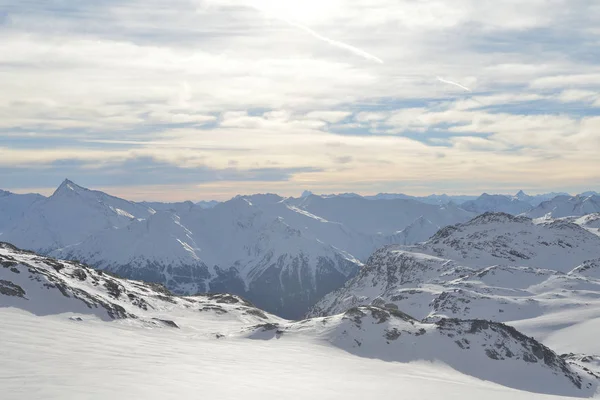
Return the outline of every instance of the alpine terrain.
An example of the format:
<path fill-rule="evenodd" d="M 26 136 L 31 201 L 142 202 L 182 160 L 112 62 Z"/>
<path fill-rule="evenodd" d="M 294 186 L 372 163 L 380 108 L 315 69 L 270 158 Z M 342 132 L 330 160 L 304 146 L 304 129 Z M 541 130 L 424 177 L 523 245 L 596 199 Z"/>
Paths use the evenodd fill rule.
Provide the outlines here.
<path fill-rule="evenodd" d="M 75 262 L 63 261 L 20 250 L 9 244 L 0 243 L 0 313 L 3 321 L 0 332 L 4 345 L 0 370 L 6 399 L 16 399 L 39 387 L 45 398 L 85 397 L 104 398 L 113 390 L 119 390 L 119 396 L 157 398 L 159 392 L 174 398 L 194 390 L 222 398 L 239 398 L 239 389 L 246 398 L 257 398 L 266 394 L 307 398 L 317 395 L 325 398 L 382 396 L 399 383 L 408 397 L 431 396 L 455 399 L 474 398 L 551 398 L 544 395 L 588 397 L 596 392 L 600 379 L 595 358 L 579 354 L 560 355 L 536 340 L 507 325 L 480 319 L 440 318 L 434 321 L 419 320 L 389 305 L 355 307 L 338 314 L 298 321 L 288 321 L 264 312 L 242 298 L 226 294 L 175 296 L 159 285 L 123 279 Z M 225 373 L 237 383 L 231 388 L 223 386 L 218 376 Z M 131 384 L 148 376 L 153 378 L 144 385 Z M 74 376 L 78 377 L 76 385 L 67 381 Z M 437 385 L 422 385 L 434 379 Z M 270 380 L 261 379 L 269 370 Z"/>

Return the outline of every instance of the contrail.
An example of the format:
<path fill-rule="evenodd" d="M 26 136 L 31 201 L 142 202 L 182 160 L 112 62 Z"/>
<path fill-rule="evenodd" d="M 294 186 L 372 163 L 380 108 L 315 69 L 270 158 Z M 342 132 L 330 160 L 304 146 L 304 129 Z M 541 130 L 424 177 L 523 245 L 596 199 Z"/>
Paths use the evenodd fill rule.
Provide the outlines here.
<path fill-rule="evenodd" d="M 300 29 L 314 37 L 331 45 L 351 52 L 368 60 L 383 64 L 383 60 L 365 51 L 345 43 L 328 38 L 320 34 L 308 27 L 304 25 L 281 16 L 269 11 L 268 9 L 264 9 L 250 2 L 246 2 L 245 4 L 250 7 L 264 14 L 272 17 L 286 23 L 291 26 Z"/>
<path fill-rule="evenodd" d="M 275 17 L 292 26 L 302 30 L 316 38 L 329 44 L 336 47 L 344 49 L 362 57 L 369 60 L 374 61 L 383 65 L 384 61 L 383 60 L 365 51 L 345 43 L 334 40 L 321 35 L 315 31 L 308 27 L 299 23 L 280 17 Z"/>
<path fill-rule="evenodd" d="M 462 89 L 467 91 L 472 92 L 472 90 L 458 83 L 444 79 L 438 76 L 437 79 L 438 81 L 456 86 L 462 88 Z"/>

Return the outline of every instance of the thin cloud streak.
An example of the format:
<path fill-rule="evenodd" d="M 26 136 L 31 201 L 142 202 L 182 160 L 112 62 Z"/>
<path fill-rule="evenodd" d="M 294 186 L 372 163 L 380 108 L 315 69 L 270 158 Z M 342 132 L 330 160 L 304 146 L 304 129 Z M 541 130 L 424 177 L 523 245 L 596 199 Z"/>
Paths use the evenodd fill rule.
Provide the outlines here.
<path fill-rule="evenodd" d="M 438 81 L 448 84 L 456 86 L 465 90 L 469 92 L 472 92 L 472 90 L 458 83 L 448 80 L 442 78 L 438 76 L 439 77 L 436 77 Z"/>
<path fill-rule="evenodd" d="M 383 60 L 359 48 L 336 40 L 331 39 L 320 34 L 307 26 L 280 15 L 250 2 L 247 2 L 246 5 L 266 15 L 279 20 L 293 27 L 297 28 L 322 41 L 327 43 L 332 46 L 340 48 L 371 61 L 378 62 L 376 63 L 384 64 Z"/>
<path fill-rule="evenodd" d="M 281 17 L 276 17 L 286 23 L 292 26 L 302 30 L 316 38 L 329 44 L 335 47 L 347 50 L 368 60 L 376 62 L 381 64 L 385 64 L 383 60 L 365 51 L 345 43 L 334 40 L 321 35 L 307 26 L 301 24 Z"/>

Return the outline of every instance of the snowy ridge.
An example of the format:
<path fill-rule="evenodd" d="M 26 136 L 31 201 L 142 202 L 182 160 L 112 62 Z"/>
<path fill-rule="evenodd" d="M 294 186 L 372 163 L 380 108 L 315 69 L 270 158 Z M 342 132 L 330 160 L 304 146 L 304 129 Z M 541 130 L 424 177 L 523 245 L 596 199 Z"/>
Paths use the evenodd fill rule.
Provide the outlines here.
<path fill-rule="evenodd" d="M 466 266 L 481 267 L 499 264 L 526 266 L 551 269 L 564 272 L 568 272 L 580 263 L 597 257 L 600 244 L 600 238 L 581 227 L 567 221 L 549 221 L 535 224 L 533 220 L 523 216 L 514 216 L 502 213 L 486 213 L 466 223 L 443 228 L 427 242 L 409 248 L 409 251 L 424 253 L 455 260 Z"/>
<path fill-rule="evenodd" d="M 126 227 L 134 218 L 146 218 L 155 211 L 134 203 L 111 196 L 101 192 L 93 191 L 78 186 L 66 179 L 51 197 L 35 202 L 2 238 L 18 246 L 42 252 L 47 252 L 83 241 L 92 234 L 104 229 Z"/>
<path fill-rule="evenodd" d="M 570 196 L 559 196 L 544 202 L 532 210 L 526 213 L 527 217 L 536 218 L 546 217 L 553 218 L 557 218 L 577 216 L 582 216 L 595 213 L 600 213 L 600 196 L 596 194 L 590 195 L 580 195 L 572 197 Z"/>
<path fill-rule="evenodd" d="M 188 318 L 198 313 L 198 320 L 204 312 L 228 320 L 234 320 L 242 324 L 276 321 L 281 320 L 257 309 L 251 304 L 241 298 L 231 295 L 203 295 L 183 297 L 174 296 L 160 285 L 122 279 L 93 269 L 82 264 L 58 260 L 19 250 L 6 243 L 0 243 L 0 308 L 11 307 L 22 309 L 39 316 L 69 313 L 78 316 L 76 320 L 91 318 L 96 318 L 105 321 L 128 319 L 143 325 L 177 327 L 177 317 Z"/>
<path fill-rule="evenodd" d="M 35 203 L 44 199 L 44 197 L 37 194 L 28 194 L 22 195 L 0 190 L 0 234 L 4 233 L 8 229 L 12 227 L 18 220 L 22 218 L 25 212 Z"/>
<path fill-rule="evenodd" d="M 480 214 L 488 212 L 502 212 L 515 215 L 524 213 L 534 208 L 528 202 L 522 201 L 517 198 L 500 195 L 490 195 L 485 193 L 475 200 L 465 202 L 460 205 L 460 207 L 468 211 Z"/>
<path fill-rule="evenodd" d="M 343 223 L 348 228 L 368 234 L 376 234 L 391 235 L 407 227 L 414 222 L 417 217 L 422 216 L 437 226 L 444 226 L 468 220 L 475 215 L 459 208 L 454 204 L 440 205 L 425 204 L 411 199 L 397 199 L 373 201 L 360 197 L 337 197 L 325 198 L 313 195 L 299 199 L 290 199 L 286 202 L 295 207 L 333 222 Z"/>

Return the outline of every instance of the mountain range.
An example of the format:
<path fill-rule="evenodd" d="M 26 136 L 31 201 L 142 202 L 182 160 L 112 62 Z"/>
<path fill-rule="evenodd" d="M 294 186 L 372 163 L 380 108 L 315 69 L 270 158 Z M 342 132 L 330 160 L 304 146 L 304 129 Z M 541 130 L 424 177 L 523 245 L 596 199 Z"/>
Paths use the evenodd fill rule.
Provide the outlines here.
<path fill-rule="evenodd" d="M 482 212 L 497 211 L 536 216 L 542 214 L 548 224 L 572 210 L 571 219 L 597 209 L 596 195 L 571 197 L 559 196 L 534 208 L 524 201 L 528 196 L 521 192 L 517 196 L 485 195 L 458 205 L 451 201 L 440 205 L 434 201 L 427 203 L 402 195 L 381 195 L 368 198 L 355 195 L 317 196 L 307 192 L 301 198 L 286 198 L 273 194 L 238 196 L 228 201 L 196 204 L 190 201 L 178 203 L 132 202 L 82 187 L 66 179 L 51 196 L 2 194 L 0 205 L 5 211 L 0 220 L 5 222 L 1 239 L 22 248 L 64 259 L 74 259 L 129 278 L 164 284 L 175 293 L 185 295 L 210 292 L 227 292 L 246 297 L 265 310 L 287 318 L 299 318 L 325 295 L 341 287 L 358 272 L 374 251 L 386 245 L 413 245 L 427 240 L 446 227 L 470 221 Z M 555 259 L 555 253 L 544 252 L 546 258 Z M 532 222 L 530 227 L 534 236 L 537 225 Z M 481 254 L 487 254 L 486 244 L 482 244 Z"/>

